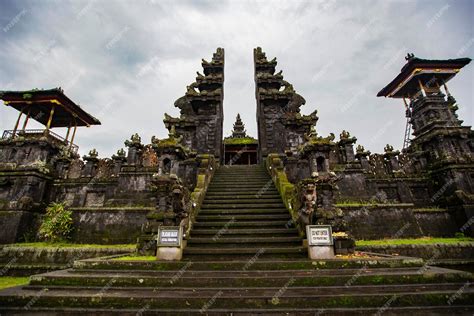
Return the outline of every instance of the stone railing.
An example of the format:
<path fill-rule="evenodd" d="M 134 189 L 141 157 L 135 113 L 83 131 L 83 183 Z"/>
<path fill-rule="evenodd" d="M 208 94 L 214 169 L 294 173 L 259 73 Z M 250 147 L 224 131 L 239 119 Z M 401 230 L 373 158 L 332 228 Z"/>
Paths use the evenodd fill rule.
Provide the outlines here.
<path fill-rule="evenodd" d="M 75 144 L 68 141 L 61 136 L 55 133 L 50 130 L 42 129 L 29 129 L 25 130 L 19 130 L 15 132 L 14 130 L 5 130 L 2 136 L 2 140 L 13 139 L 20 137 L 35 139 L 40 139 L 38 138 L 44 137 L 59 145 L 65 146 L 71 150 L 69 151 L 75 154 L 78 152 L 78 146 Z"/>
<path fill-rule="evenodd" d="M 142 228 L 142 235 L 139 239 L 138 246 L 138 251 L 141 253 L 153 254 L 156 248 L 156 244 L 154 238 L 160 226 L 182 226 L 183 238 L 187 239 L 196 217 L 199 211 L 203 201 L 209 184 L 217 167 L 217 163 L 213 155 L 197 155 L 198 167 L 196 184 L 192 192 L 187 188 L 177 176 L 173 174 L 167 175 L 154 175 L 152 182 L 153 189 L 156 193 L 156 208 L 147 215 L 147 222 Z"/>
<path fill-rule="evenodd" d="M 287 227 L 294 225 L 298 228 L 299 234 L 304 237 L 305 233 L 305 228 L 308 220 L 307 216 L 301 216 L 302 201 L 300 199 L 297 190 L 297 186 L 289 182 L 283 166 L 282 156 L 275 154 L 269 154 L 265 162 L 266 168 L 270 174 L 273 181 L 276 187 L 279 192 L 285 206 L 290 213 L 293 221 L 287 223 Z"/>

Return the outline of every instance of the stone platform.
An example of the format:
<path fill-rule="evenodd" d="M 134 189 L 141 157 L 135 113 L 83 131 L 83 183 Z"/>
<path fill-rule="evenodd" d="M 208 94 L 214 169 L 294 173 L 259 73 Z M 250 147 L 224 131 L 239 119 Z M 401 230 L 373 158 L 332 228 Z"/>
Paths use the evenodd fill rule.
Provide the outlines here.
<path fill-rule="evenodd" d="M 268 314 L 300 315 L 329 314 L 360 315 L 385 311 L 389 314 L 419 314 L 434 313 L 439 315 L 458 314 L 473 314 L 474 291 L 470 285 L 473 279 L 471 274 L 447 269 L 425 266 L 422 260 L 414 258 L 371 255 L 368 259 L 335 259 L 320 261 L 279 259 L 275 260 L 210 261 L 162 262 L 147 260 L 118 260 L 117 256 L 76 261 L 72 269 L 58 271 L 32 276 L 29 285 L 12 288 L 0 292 L 0 312 L 5 313 L 32 314 L 36 313 L 51 314 L 71 314 L 85 312 L 103 315 L 119 312 L 126 314 L 170 314 L 177 315 L 200 314 L 225 315 Z"/>

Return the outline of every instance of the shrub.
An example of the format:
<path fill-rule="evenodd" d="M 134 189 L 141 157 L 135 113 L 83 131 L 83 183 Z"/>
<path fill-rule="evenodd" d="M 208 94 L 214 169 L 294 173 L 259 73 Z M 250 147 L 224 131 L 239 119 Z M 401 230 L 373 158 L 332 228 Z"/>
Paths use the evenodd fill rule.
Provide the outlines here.
<path fill-rule="evenodd" d="M 53 242 L 57 242 L 62 241 L 69 239 L 72 231 L 72 226 L 73 222 L 72 217 L 72 212 L 67 210 L 63 203 L 52 203 L 46 208 L 46 213 L 43 219 L 40 229 L 39 233 L 41 238 L 47 241 Z"/>

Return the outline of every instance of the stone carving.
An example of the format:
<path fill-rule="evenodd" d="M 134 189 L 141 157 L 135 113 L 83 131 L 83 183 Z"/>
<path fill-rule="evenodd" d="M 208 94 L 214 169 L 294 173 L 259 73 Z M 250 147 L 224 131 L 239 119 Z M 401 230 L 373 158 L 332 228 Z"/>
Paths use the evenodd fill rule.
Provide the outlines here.
<path fill-rule="evenodd" d="M 184 118 L 191 115 L 194 115 L 195 113 L 193 109 L 191 104 L 186 96 L 184 96 L 179 98 L 175 101 L 174 106 L 180 109 L 181 117 Z M 165 112 L 165 119 L 167 114 Z"/>
<path fill-rule="evenodd" d="M 97 172 L 95 176 L 97 178 L 108 178 L 112 176 L 113 172 L 113 161 L 110 159 L 100 159 L 97 163 Z"/>
<path fill-rule="evenodd" d="M 155 152 L 151 147 L 152 146 L 147 146 L 143 154 L 142 159 L 142 163 L 144 167 L 156 167 L 158 164 L 158 158 Z"/>
<path fill-rule="evenodd" d="M 306 100 L 300 95 L 296 93 L 294 93 L 291 98 L 286 107 L 287 112 L 292 113 L 299 113 L 300 111 L 300 107 L 306 103 Z"/>
<path fill-rule="evenodd" d="M 318 119 L 315 111 L 310 115 L 300 115 L 300 107 L 306 103 L 305 99 L 295 91 L 292 85 L 283 79 L 282 72 L 275 73 L 276 62 L 276 58 L 268 61 L 266 56 L 260 47 L 254 48 L 254 60 L 257 106 L 258 135 L 259 145 L 259 157 L 262 161 L 269 153 L 284 153 L 289 151 L 295 154 L 305 136 L 315 124 Z"/>
<path fill-rule="evenodd" d="M 174 118 L 166 114 L 164 120 L 165 126 L 169 129 L 174 128 L 177 135 L 183 137 L 180 142 L 194 152 L 201 154 L 212 154 L 219 158 L 221 157 L 222 144 L 223 138 L 223 109 L 224 51 L 222 48 L 218 48 L 210 62 L 203 59 L 202 66 L 205 74 L 197 73 L 196 81 L 187 86 L 186 92 L 184 96 L 177 99 L 174 105 L 180 109 L 180 118 Z"/>
<path fill-rule="evenodd" d="M 84 165 L 83 161 L 79 159 L 76 159 L 72 161 L 69 166 L 67 178 L 71 179 L 75 179 L 80 178 L 82 169 Z"/>

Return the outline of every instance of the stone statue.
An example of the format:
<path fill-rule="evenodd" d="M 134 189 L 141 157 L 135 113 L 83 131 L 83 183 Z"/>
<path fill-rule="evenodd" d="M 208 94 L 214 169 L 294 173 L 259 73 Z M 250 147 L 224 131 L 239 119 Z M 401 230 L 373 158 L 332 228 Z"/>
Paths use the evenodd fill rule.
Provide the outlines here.
<path fill-rule="evenodd" d="M 194 115 L 195 113 L 193 109 L 191 104 L 186 96 L 184 96 L 179 98 L 175 101 L 174 106 L 180 109 L 181 116 L 187 116 Z"/>
<path fill-rule="evenodd" d="M 298 93 L 294 93 L 291 98 L 286 107 L 287 112 L 292 113 L 299 113 L 300 111 L 300 107 L 306 103 L 305 99 L 300 95 Z"/>

